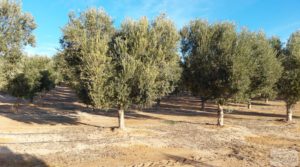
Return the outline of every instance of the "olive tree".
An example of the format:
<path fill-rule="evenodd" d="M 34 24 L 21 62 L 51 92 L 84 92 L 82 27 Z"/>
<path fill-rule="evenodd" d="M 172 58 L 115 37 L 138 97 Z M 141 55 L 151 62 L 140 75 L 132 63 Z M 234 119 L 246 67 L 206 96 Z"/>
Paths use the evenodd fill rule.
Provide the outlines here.
<path fill-rule="evenodd" d="M 28 98 L 30 98 L 31 92 L 29 81 L 27 77 L 26 77 L 24 73 L 19 73 L 13 78 L 9 80 L 7 88 L 8 93 L 12 95 L 13 96 L 17 97 L 18 99 L 16 102 L 16 110 L 18 111 L 20 101 L 19 103 L 20 98 L 21 99 Z"/>
<path fill-rule="evenodd" d="M 56 83 L 64 83 L 70 85 L 71 85 L 72 81 L 76 80 L 75 79 L 74 72 L 70 71 L 73 69 L 69 68 L 68 64 L 64 58 L 64 54 L 60 52 L 59 52 L 52 57 L 53 63 L 53 69 L 55 72 Z"/>
<path fill-rule="evenodd" d="M 37 92 L 45 92 L 49 91 L 53 88 L 55 87 L 55 83 L 56 77 L 54 74 L 54 66 L 52 60 L 50 58 L 43 56 L 36 55 L 31 57 L 25 56 L 22 61 L 22 71 L 27 79 L 30 86 L 30 93 L 27 97 L 32 101 Z"/>
<path fill-rule="evenodd" d="M 199 20 L 195 20 L 181 30 L 182 42 L 182 50 L 185 57 L 185 62 L 189 71 L 191 80 L 191 89 L 199 94 L 203 94 L 210 99 L 215 100 L 218 105 L 218 125 L 223 127 L 223 118 L 224 114 L 223 109 L 223 105 L 227 102 L 233 99 L 242 99 L 250 84 L 249 64 L 250 60 L 249 50 L 247 46 L 244 33 L 237 34 L 235 25 L 226 22 L 222 23 L 210 24 L 204 21 Z"/>
<path fill-rule="evenodd" d="M 50 58 L 39 56 L 35 56 L 31 57 L 25 56 L 22 57 L 21 64 L 22 65 L 21 72 L 17 74 L 12 78 L 8 80 L 7 91 L 10 94 L 21 99 L 28 99 L 32 102 L 35 95 L 39 92 L 46 92 L 54 88 L 55 84 L 55 77 L 53 74 L 53 65 Z M 17 108 L 18 110 L 19 101 L 17 101 Z"/>
<path fill-rule="evenodd" d="M 22 50 L 24 46 L 29 45 L 34 46 L 35 42 L 35 39 L 32 32 L 36 27 L 33 17 L 28 13 L 23 13 L 20 1 L 16 0 L 0 0 L 0 53 L 1 61 L 6 65 L 0 67 L 0 72 L 1 70 L 2 76 L 0 81 L 5 83 L 0 83 L 4 88 L 7 84 L 8 80 L 14 78 L 19 72 L 20 62 L 22 55 Z"/>
<path fill-rule="evenodd" d="M 284 71 L 277 85 L 278 85 L 279 96 L 285 101 L 286 105 L 286 120 L 288 121 L 292 121 L 292 110 L 294 106 L 300 99 L 300 31 L 297 31 L 292 34 L 289 39 L 287 43 L 285 51 L 283 51 L 284 53 L 281 58 L 283 63 Z"/>
<path fill-rule="evenodd" d="M 125 128 L 124 117 L 124 110 L 126 110 L 133 104 L 141 107 L 150 106 L 154 101 L 171 92 L 174 88 L 180 76 L 180 71 L 179 58 L 176 52 L 178 36 L 177 36 L 175 28 L 172 22 L 161 15 L 154 20 L 152 24 L 149 23 L 148 18 L 144 17 L 137 21 L 127 20 L 122 24 L 120 29 L 114 36 L 110 45 L 110 51 L 114 68 L 114 73 L 111 79 L 111 99 L 112 105 L 118 108 L 119 114 L 119 128 Z"/>
<path fill-rule="evenodd" d="M 119 115 L 119 128 L 125 129 L 124 118 L 124 110 L 128 109 L 132 103 L 141 107 L 148 106 L 156 99 L 164 95 L 172 90 L 173 85 L 176 81 L 173 76 L 169 76 L 172 70 L 179 71 L 177 65 L 178 55 L 173 52 L 176 50 L 176 35 L 174 26 L 169 24 L 171 22 L 163 17 L 158 18 L 151 26 L 146 18 L 136 21 L 128 20 L 123 23 L 116 33 L 113 27 L 111 19 L 104 11 L 95 9 L 89 9 L 83 12 L 77 17 L 73 14 L 70 14 L 69 23 L 64 27 L 61 42 L 63 56 L 69 67 L 74 74 L 74 84 L 80 98 L 86 104 L 91 105 L 97 108 L 117 108 Z M 159 91 L 158 81 L 171 85 L 164 90 Z M 163 62 L 171 67 L 162 67 Z M 159 78 L 160 74 L 165 76 Z"/>
<path fill-rule="evenodd" d="M 252 33 L 251 41 L 249 44 L 251 47 L 251 70 L 252 68 L 251 75 L 251 83 L 247 94 L 249 98 L 248 108 L 251 108 L 251 98 L 257 97 L 261 97 L 265 98 L 266 102 L 267 102 L 269 98 L 274 98 L 276 95 L 275 87 L 278 80 L 281 76 L 282 71 L 282 67 L 280 61 L 276 58 L 277 52 L 270 43 L 262 31 L 258 33 Z"/>
<path fill-rule="evenodd" d="M 179 80 L 181 76 L 181 72 L 182 72 L 180 64 L 180 58 L 178 52 L 179 35 L 173 22 L 167 18 L 165 14 L 161 14 L 153 21 L 151 25 L 150 36 L 150 43 L 152 48 L 151 53 L 152 57 L 155 61 L 155 66 L 159 69 L 159 74 L 155 81 L 157 86 L 156 90 L 157 92 L 158 98 L 156 99 L 157 103 L 157 110 L 160 106 L 160 102 L 162 97 L 174 91 L 177 86 Z"/>
<path fill-rule="evenodd" d="M 204 110 L 206 101 L 213 98 L 213 93 L 209 86 L 209 77 L 210 77 L 209 70 L 210 66 L 206 63 L 207 59 L 206 58 L 210 53 L 209 45 L 210 45 L 212 38 L 212 32 L 211 27 L 207 21 L 196 20 L 191 22 L 188 26 L 186 26 L 180 31 L 181 37 L 181 50 L 183 54 L 184 58 L 184 69 L 183 73 L 184 81 L 186 85 L 191 91 L 193 95 L 201 97 L 202 106 L 202 110 Z"/>
<path fill-rule="evenodd" d="M 78 17 L 75 13 L 70 13 L 69 17 L 69 21 L 63 29 L 63 36 L 61 40 L 61 45 L 63 50 L 62 53 L 66 62 L 73 73 L 74 77 L 73 87 L 74 86 L 81 100 L 88 105 L 91 105 L 97 108 L 107 107 L 106 90 L 107 86 L 106 83 L 111 72 L 110 67 L 110 59 L 107 54 L 108 50 L 108 44 L 114 31 L 111 18 L 101 9 L 92 8 L 80 13 Z"/>
<path fill-rule="evenodd" d="M 128 109 L 131 104 L 136 104 L 141 106 L 150 104 L 152 100 L 156 99 L 155 92 L 155 80 L 158 75 L 159 71 L 155 66 L 155 59 L 152 58 L 149 51 L 152 48 L 149 42 L 150 32 L 149 21 L 145 18 L 143 18 L 138 21 L 128 20 L 123 23 L 120 30 L 116 34 L 113 38 L 111 45 L 111 52 L 112 60 L 114 68 L 114 76 L 112 79 L 112 95 L 110 96 L 114 106 L 118 107 L 119 115 L 119 126 L 121 129 L 125 129 L 124 116 L 124 110 Z"/>

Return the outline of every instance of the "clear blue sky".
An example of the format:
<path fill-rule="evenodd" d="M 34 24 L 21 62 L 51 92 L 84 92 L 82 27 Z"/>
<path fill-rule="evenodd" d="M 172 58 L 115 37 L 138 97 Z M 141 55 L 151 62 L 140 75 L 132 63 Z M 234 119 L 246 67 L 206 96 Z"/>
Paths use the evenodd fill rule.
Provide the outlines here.
<path fill-rule="evenodd" d="M 254 31 L 263 30 L 269 36 L 275 35 L 286 41 L 290 34 L 295 31 L 300 29 L 300 0 L 213 0 L 23 0 L 23 10 L 29 12 L 33 15 L 38 26 L 34 33 L 37 39 L 36 48 L 26 47 L 25 51 L 30 54 L 42 54 L 50 56 L 56 53 L 57 49 L 60 48 L 59 39 L 61 36 L 61 29 L 67 22 L 69 12 L 74 11 L 79 12 L 93 6 L 103 8 L 113 19 L 117 27 L 124 18 L 128 17 L 136 19 L 142 16 L 147 16 L 150 18 L 156 17 L 159 13 L 164 12 L 173 20 L 179 29 L 186 24 L 192 19 L 199 18 L 205 19 L 210 22 L 221 21 L 230 21 L 234 22 L 239 26 L 245 26 Z"/>

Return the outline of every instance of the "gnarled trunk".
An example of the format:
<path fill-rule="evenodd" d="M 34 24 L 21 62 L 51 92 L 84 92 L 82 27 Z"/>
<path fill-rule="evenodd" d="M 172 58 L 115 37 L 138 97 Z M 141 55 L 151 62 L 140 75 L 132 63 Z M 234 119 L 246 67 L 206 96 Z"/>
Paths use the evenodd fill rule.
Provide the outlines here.
<path fill-rule="evenodd" d="M 223 121 L 224 117 L 223 119 L 224 115 L 223 106 L 220 104 L 218 104 L 218 121 L 217 125 L 219 126 L 223 126 L 224 124 L 224 119 Z"/>
<path fill-rule="evenodd" d="M 124 109 L 121 109 L 121 107 L 118 111 L 118 116 L 119 128 L 123 130 L 124 129 L 125 129 L 124 114 Z"/>
<path fill-rule="evenodd" d="M 248 104 L 248 109 L 251 109 L 252 107 L 251 99 L 249 99 Z"/>
<path fill-rule="evenodd" d="M 286 107 L 287 115 L 286 116 L 286 120 L 287 122 L 291 122 L 292 120 L 292 105 L 288 105 L 287 103 Z"/>

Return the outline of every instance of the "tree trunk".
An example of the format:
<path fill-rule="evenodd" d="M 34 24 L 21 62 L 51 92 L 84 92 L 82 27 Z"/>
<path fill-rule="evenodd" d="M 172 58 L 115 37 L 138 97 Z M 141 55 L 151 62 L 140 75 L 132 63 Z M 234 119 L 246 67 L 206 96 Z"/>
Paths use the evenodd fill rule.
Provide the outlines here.
<path fill-rule="evenodd" d="M 223 116 L 224 118 L 223 106 L 220 104 L 218 104 L 218 121 L 217 125 L 219 126 L 223 126 L 224 124 Z"/>
<path fill-rule="evenodd" d="M 19 102 L 17 102 L 16 105 L 16 112 L 18 112 L 19 106 Z"/>
<path fill-rule="evenodd" d="M 16 100 L 16 112 L 20 111 L 19 110 L 19 108 L 21 101 L 19 98 Z"/>
<path fill-rule="evenodd" d="M 125 129 L 124 114 L 124 110 L 123 109 L 119 109 L 118 112 L 118 116 L 119 128 L 123 130 Z"/>
<path fill-rule="evenodd" d="M 204 111 L 205 111 L 205 103 L 206 101 L 205 100 L 201 100 L 201 110 Z"/>
<path fill-rule="evenodd" d="M 265 98 L 265 103 L 268 104 L 269 103 L 269 99 L 267 98 Z"/>
<path fill-rule="evenodd" d="M 160 109 L 160 105 L 161 99 L 159 97 L 156 101 L 156 110 L 159 110 Z"/>
<path fill-rule="evenodd" d="M 292 109 L 291 105 L 286 105 L 287 112 L 286 119 L 287 122 L 291 122 L 292 120 Z"/>
<path fill-rule="evenodd" d="M 252 107 L 251 98 L 248 102 L 248 109 L 251 109 Z"/>

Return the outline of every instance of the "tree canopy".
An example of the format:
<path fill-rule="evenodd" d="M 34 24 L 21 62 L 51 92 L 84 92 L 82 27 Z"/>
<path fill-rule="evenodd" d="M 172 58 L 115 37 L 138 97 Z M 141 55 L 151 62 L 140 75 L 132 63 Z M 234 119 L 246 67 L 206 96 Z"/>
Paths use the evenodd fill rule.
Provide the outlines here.
<path fill-rule="evenodd" d="M 99 108 L 113 107 L 117 108 L 122 112 L 133 104 L 143 107 L 151 105 L 154 100 L 158 99 L 174 90 L 176 83 L 179 79 L 181 74 L 181 69 L 179 64 L 180 60 L 177 48 L 178 46 L 179 36 L 173 23 L 164 15 L 160 15 L 151 24 L 146 18 L 142 18 L 138 21 L 128 20 L 122 23 L 121 28 L 116 31 L 112 25 L 112 22 L 109 16 L 102 10 L 92 8 L 82 13 L 77 17 L 72 12 L 69 17 L 69 23 L 63 28 L 63 36 L 61 40 L 62 50 L 62 54 L 73 76 L 80 76 L 75 78 L 73 84 L 77 91 L 79 96 L 84 103 Z"/>
<path fill-rule="evenodd" d="M 163 15 L 160 15 L 150 24 L 146 18 L 142 18 L 138 21 L 128 20 L 123 23 L 120 30 L 115 35 L 110 45 L 111 49 L 112 63 L 114 67 L 114 74 L 112 80 L 112 100 L 115 106 L 117 105 L 121 112 L 132 104 L 134 104 L 142 107 L 151 105 L 154 100 L 158 99 L 174 90 L 176 82 L 179 80 L 180 76 L 179 55 L 177 53 L 177 44 L 179 40 L 179 37 L 175 28 L 174 24 Z"/>
<path fill-rule="evenodd" d="M 7 84 L 7 82 L 20 72 L 20 62 L 22 58 L 22 50 L 24 46 L 29 45 L 34 46 L 35 42 L 35 38 L 32 32 L 37 27 L 31 14 L 23 12 L 20 1 L 14 0 L 1 0 L 0 3 L 0 61 L 6 66 L 0 66 L 1 77 L 0 78 L 0 85 L 2 90 Z"/>
<path fill-rule="evenodd" d="M 300 31 L 295 31 L 290 37 L 287 43 L 286 49 L 283 54 L 281 59 L 283 63 L 284 71 L 278 83 L 278 87 L 279 95 L 286 103 L 287 113 L 287 121 L 291 121 L 292 119 L 292 109 L 295 104 L 300 100 Z"/>
<path fill-rule="evenodd" d="M 275 52 L 263 33 L 253 33 L 244 29 L 238 34 L 235 27 L 232 23 L 223 23 L 209 24 L 208 22 L 200 20 L 195 20 L 181 30 L 182 42 L 182 51 L 185 59 L 184 61 L 187 73 L 187 83 L 194 95 L 201 97 L 202 101 L 211 100 L 215 100 L 222 104 L 229 100 L 244 101 L 249 94 L 250 98 L 259 96 L 270 97 L 275 94 L 274 90 L 274 86 L 281 74 L 281 67 L 279 62 L 276 58 Z"/>
<path fill-rule="evenodd" d="M 280 62 L 277 58 L 277 47 L 279 47 L 277 43 L 272 45 L 262 32 L 254 33 L 250 44 L 251 48 L 251 65 L 253 70 L 251 73 L 251 83 L 248 92 L 247 92 L 250 99 L 255 97 L 272 98 L 276 97 L 276 92 L 275 88 L 278 80 L 281 76 L 282 71 L 282 67 Z M 274 41 L 277 42 L 279 41 Z"/>
<path fill-rule="evenodd" d="M 111 18 L 102 10 L 92 8 L 83 12 L 77 17 L 74 13 L 70 13 L 69 17 L 69 21 L 63 29 L 63 36 L 61 40 L 61 44 L 63 51 L 64 57 L 69 67 L 76 77 L 75 78 L 74 85 L 81 100 L 87 104 L 97 107 L 106 107 L 107 105 L 106 87 L 106 83 L 110 74 L 110 59 L 107 54 L 108 50 L 108 43 L 114 31 Z"/>

